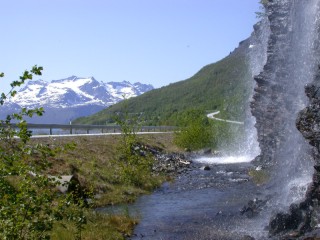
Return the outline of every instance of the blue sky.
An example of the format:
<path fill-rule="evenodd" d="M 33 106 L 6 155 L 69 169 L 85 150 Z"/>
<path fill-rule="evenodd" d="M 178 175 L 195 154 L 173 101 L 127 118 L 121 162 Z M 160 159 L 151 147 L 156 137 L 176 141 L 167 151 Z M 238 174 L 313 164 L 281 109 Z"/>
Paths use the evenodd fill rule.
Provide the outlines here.
<path fill-rule="evenodd" d="M 255 12 L 259 11 L 259 0 L 81 0 L 0 0 L 1 16 L 0 14 L 1 45 L 0 72 L 5 72 L 5 78 L 1 80 L 1 91 L 8 91 L 10 82 L 17 79 L 23 71 L 36 64 L 44 67 L 42 79 L 49 81 L 68 77 L 74 75 L 81 77 L 93 76 L 100 81 L 124 81 L 148 83 L 158 87 L 189 78 L 204 66 L 217 61 L 228 55 L 243 40 L 250 36 L 253 24 L 257 22 Z"/>

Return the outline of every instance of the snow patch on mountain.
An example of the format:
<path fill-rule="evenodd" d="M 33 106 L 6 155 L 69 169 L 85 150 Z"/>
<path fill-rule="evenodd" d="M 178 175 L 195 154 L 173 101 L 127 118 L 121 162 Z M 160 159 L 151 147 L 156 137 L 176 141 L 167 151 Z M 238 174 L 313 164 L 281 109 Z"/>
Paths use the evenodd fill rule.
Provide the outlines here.
<path fill-rule="evenodd" d="M 118 82 L 110 82 L 106 83 L 97 81 L 94 77 L 84 78 L 73 76 L 64 79 L 51 81 L 50 83 L 42 80 L 32 80 L 28 82 L 24 88 L 20 89 L 15 97 L 10 99 L 8 103 L 14 103 L 22 107 L 39 107 L 64 108 L 91 105 L 98 105 L 107 107 L 122 100 L 124 95 L 126 98 L 135 97 L 153 89 L 152 85 L 137 83 L 132 84 L 128 81 Z"/>
<path fill-rule="evenodd" d="M 8 115 L 20 111 L 22 107 L 31 108 L 40 107 L 44 107 L 45 113 L 42 117 L 33 117 L 27 121 L 31 123 L 49 123 L 66 124 L 76 118 L 93 114 L 124 99 L 123 97 L 128 98 L 135 97 L 153 89 L 153 85 L 137 83 L 132 84 L 128 81 L 116 82 L 101 82 L 92 77 L 84 78 L 82 77 L 72 76 L 67 78 L 48 82 L 41 80 L 29 80 L 24 87 L 20 89 L 15 97 L 9 99 L 0 109 L 0 118 L 3 119 Z"/>

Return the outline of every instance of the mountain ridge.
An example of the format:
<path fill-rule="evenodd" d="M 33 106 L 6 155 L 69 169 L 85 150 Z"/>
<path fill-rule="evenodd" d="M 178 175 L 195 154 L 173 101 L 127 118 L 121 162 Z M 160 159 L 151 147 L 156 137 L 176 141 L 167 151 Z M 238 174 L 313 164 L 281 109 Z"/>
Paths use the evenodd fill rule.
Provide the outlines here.
<path fill-rule="evenodd" d="M 96 80 L 94 77 L 78 77 L 73 75 L 69 77 L 48 82 L 41 79 L 28 81 L 17 93 L 15 97 L 9 99 L 6 103 L 0 110 L 0 116 L 3 117 L 7 115 L 19 111 L 22 107 L 29 108 L 44 107 L 46 112 L 42 118 L 33 118 L 29 120 L 29 122 L 53 123 L 69 123 L 70 119 L 74 119 L 78 117 L 89 115 L 101 110 L 118 102 L 125 98 L 129 98 L 137 96 L 155 88 L 150 84 L 143 84 L 139 82 L 131 83 L 129 81 L 115 82 L 104 82 Z M 55 121 L 51 122 L 50 120 L 55 119 Z"/>
<path fill-rule="evenodd" d="M 80 118 L 75 120 L 76 123 L 87 124 L 101 124 L 107 121 L 112 123 L 112 116 L 119 112 L 127 110 L 132 114 L 137 114 L 144 113 L 139 117 L 143 124 L 148 125 L 177 125 L 180 118 L 184 111 L 191 109 L 214 110 L 220 110 L 222 114 L 226 114 L 224 117 L 242 121 L 246 119 L 245 113 L 249 107 L 247 100 L 251 90 L 247 85 L 248 79 L 252 76 L 248 69 L 249 52 L 254 48 L 250 44 L 250 40 L 248 39 L 240 42 L 238 47 L 227 56 L 219 61 L 207 65 L 203 67 L 191 77 L 148 92 L 133 99 L 129 99 L 126 104 L 118 103 L 107 108 L 91 116 Z"/>

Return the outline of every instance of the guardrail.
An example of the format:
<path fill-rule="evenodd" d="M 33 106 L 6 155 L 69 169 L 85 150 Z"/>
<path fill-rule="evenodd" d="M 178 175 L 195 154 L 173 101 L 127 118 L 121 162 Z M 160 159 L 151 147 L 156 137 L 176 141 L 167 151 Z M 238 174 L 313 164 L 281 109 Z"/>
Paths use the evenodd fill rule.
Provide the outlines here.
<path fill-rule="evenodd" d="M 27 128 L 37 134 L 43 135 L 66 134 L 79 134 L 102 133 L 121 133 L 121 128 L 117 125 L 76 125 L 70 124 L 72 125 L 64 124 L 36 124 L 28 123 Z M 136 131 L 147 132 L 168 132 L 176 130 L 177 128 L 173 126 L 143 126 L 139 127 L 138 126 Z M 9 124 L 13 128 L 17 128 L 17 124 Z"/>

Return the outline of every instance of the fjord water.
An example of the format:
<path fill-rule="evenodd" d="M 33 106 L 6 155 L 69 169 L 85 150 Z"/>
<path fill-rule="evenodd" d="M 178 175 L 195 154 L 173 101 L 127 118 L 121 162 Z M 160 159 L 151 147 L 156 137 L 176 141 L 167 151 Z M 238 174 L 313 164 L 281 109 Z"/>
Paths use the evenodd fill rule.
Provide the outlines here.
<path fill-rule="evenodd" d="M 268 12 L 269 18 L 265 18 L 255 26 L 255 30 L 250 39 L 250 44 L 248 50 L 248 87 L 262 103 L 255 106 L 260 112 L 254 114 L 257 118 L 252 117 L 249 107 L 247 111 L 246 130 L 247 137 L 241 146 L 240 151 L 222 157 L 208 158 L 200 158 L 195 160 L 189 172 L 179 175 L 174 183 L 166 183 L 152 195 L 141 197 L 130 209 L 131 213 L 140 216 L 141 221 L 137 226 L 132 239 L 240 239 L 247 234 L 258 239 L 264 239 L 268 238 L 267 226 L 271 217 L 275 212 L 288 210 L 291 203 L 301 201 L 305 195 L 308 184 L 312 179 L 312 160 L 307 153 L 309 148 L 308 144 L 296 129 L 295 122 L 298 113 L 307 103 L 304 91 L 305 84 L 312 81 L 316 71 L 318 62 L 315 46 L 319 27 L 319 0 L 276 0 L 271 3 L 271 10 L 278 11 L 277 15 Z M 253 183 L 247 173 L 249 169 L 259 169 L 269 166 L 272 170 L 270 182 L 265 185 L 259 186 Z M 253 199 L 259 199 L 266 200 L 265 204 L 256 216 L 248 217 L 240 214 L 241 208 Z M 254 90 L 255 86 L 253 79 L 255 75 L 259 75 L 267 85 L 268 95 Z M 279 109 L 273 123 L 269 119 L 268 129 L 264 129 L 263 113 Z M 283 108 L 272 105 L 281 93 Z M 283 133 L 274 133 L 272 124 L 280 125 Z M 200 168 L 204 164 L 208 164 L 212 170 L 206 172 Z M 266 156 L 268 161 L 258 162 Z M 281 136 L 272 140 L 272 135 Z M 281 122 L 275 122 L 280 115 Z M 252 95 L 248 101 L 248 107 L 252 99 Z M 282 27 L 287 30 L 281 32 Z M 251 162 L 256 157 L 256 162 Z"/>

